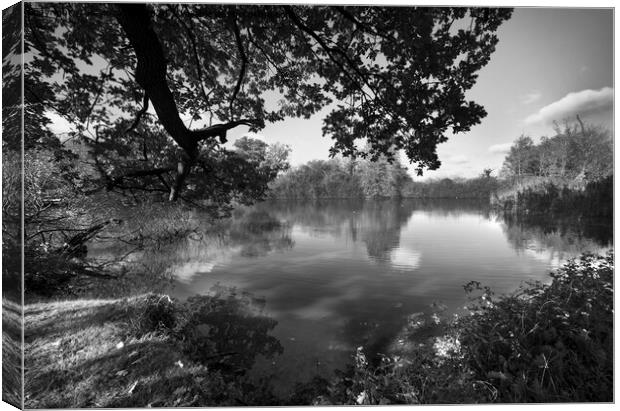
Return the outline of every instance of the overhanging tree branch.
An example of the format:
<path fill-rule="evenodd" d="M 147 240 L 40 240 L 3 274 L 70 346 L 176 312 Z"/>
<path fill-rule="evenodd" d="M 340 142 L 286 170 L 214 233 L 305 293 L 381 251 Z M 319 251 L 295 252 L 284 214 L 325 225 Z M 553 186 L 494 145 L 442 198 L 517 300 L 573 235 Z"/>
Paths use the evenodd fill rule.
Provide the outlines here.
<path fill-rule="evenodd" d="M 244 119 L 216 125 L 198 130 L 189 130 L 185 125 L 180 117 L 179 111 L 166 79 L 167 69 L 167 63 L 161 43 L 153 28 L 146 4 L 120 4 L 116 6 L 119 10 L 118 19 L 126 34 L 137 56 L 137 65 L 135 71 L 135 78 L 139 85 L 144 88 L 157 113 L 158 117 L 165 129 L 171 136 L 186 152 L 190 157 L 195 157 L 197 153 L 197 143 L 202 140 L 215 137 L 222 138 L 227 130 L 241 125 L 256 126 L 262 125 L 260 121 L 251 119 Z"/>
<path fill-rule="evenodd" d="M 198 143 L 202 140 L 219 137 L 221 141 L 225 141 L 226 132 L 230 129 L 241 125 L 260 126 L 261 122 L 254 120 L 240 120 L 192 131 L 187 128 L 180 117 L 178 108 L 166 79 L 167 71 L 167 62 L 162 45 L 157 34 L 153 28 L 151 18 L 146 4 L 117 4 L 117 19 L 125 32 L 136 54 L 137 62 L 135 73 L 135 79 L 148 95 L 164 128 L 181 148 L 185 151 L 186 155 L 179 161 L 174 185 L 171 187 L 169 199 L 174 202 L 178 197 L 186 178 L 196 161 L 198 154 Z"/>
<path fill-rule="evenodd" d="M 233 25 L 235 37 L 236 42 L 239 53 L 241 60 L 241 66 L 238 79 L 233 92 L 229 107 L 230 114 L 230 118 L 233 119 L 233 105 L 238 93 L 240 89 L 245 76 L 248 60 L 246 55 L 241 37 L 240 30 L 237 21 L 236 15 L 233 15 Z"/>
<path fill-rule="evenodd" d="M 160 40 L 154 30 L 146 4 L 116 4 L 118 10 L 117 19 L 125 32 L 136 54 L 137 62 L 135 73 L 136 81 L 147 93 L 164 128 L 179 145 L 190 155 L 196 151 L 197 147 L 195 141 L 191 138 L 190 131 L 185 125 L 180 117 L 177 105 L 166 79 L 167 63 Z"/>
<path fill-rule="evenodd" d="M 226 138 L 226 132 L 231 129 L 239 126 L 243 125 L 251 127 L 259 126 L 262 124 L 261 120 L 255 119 L 242 119 L 240 120 L 233 121 L 226 123 L 213 125 L 203 129 L 194 131 L 193 136 L 197 142 L 200 141 L 212 138 L 217 137 L 219 138 L 221 143 L 223 144 L 227 141 Z"/>

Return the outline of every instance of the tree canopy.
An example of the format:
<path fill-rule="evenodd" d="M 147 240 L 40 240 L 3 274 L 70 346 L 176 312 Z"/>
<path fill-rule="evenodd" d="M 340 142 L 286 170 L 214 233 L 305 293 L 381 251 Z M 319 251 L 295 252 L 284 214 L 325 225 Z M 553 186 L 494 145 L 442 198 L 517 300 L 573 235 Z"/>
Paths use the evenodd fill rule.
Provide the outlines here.
<path fill-rule="evenodd" d="M 542 137 L 537 145 L 529 136 L 520 136 L 513 144 L 504 162 L 501 173 L 504 178 L 520 181 L 525 177 L 552 178 L 570 180 L 579 180 L 583 182 L 591 182 L 601 180 L 608 176 L 613 174 L 613 141 L 608 130 L 601 127 L 583 123 L 577 115 L 577 122 L 565 121 L 562 126 L 556 123 L 554 137 Z"/>
<path fill-rule="evenodd" d="M 323 135 L 333 138 L 332 154 L 378 158 L 403 150 L 418 172 L 439 167 L 436 145 L 447 140 L 445 133 L 467 131 L 487 114 L 482 106 L 467 99 L 465 93 L 475 84 L 478 71 L 487 63 L 498 41 L 495 31 L 511 15 L 512 9 L 474 8 L 426 8 L 331 6 L 173 4 L 25 3 L 25 87 L 28 118 L 36 123 L 36 130 L 28 133 L 29 144 L 44 144 L 46 113 L 54 112 L 71 122 L 78 137 L 86 139 L 108 188 L 122 185 L 169 192 L 171 201 L 179 197 L 181 191 L 221 179 L 212 177 L 214 159 L 228 164 L 227 169 L 240 171 L 242 162 L 223 147 L 229 129 L 246 125 L 251 132 L 263 129 L 266 123 L 293 117 L 309 117 L 327 106 L 331 110 L 323 120 Z M 127 179 L 139 179 L 139 184 L 126 184 Z"/>

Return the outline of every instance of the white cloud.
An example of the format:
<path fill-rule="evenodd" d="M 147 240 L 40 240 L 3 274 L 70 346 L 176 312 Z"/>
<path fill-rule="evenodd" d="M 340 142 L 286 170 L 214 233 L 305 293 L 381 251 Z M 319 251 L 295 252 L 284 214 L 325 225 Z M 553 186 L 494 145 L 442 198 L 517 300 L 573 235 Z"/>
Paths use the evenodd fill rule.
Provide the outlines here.
<path fill-rule="evenodd" d="M 538 91 L 534 91 L 525 95 L 521 96 L 521 103 L 525 105 L 527 105 L 537 101 L 542 97 L 542 94 Z"/>
<path fill-rule="evenodd" d="M 499 144 L 491 145 L 488 149 L 488 151 L 492 153 L 497 153 L 504 154 L 510 151 L 510 147 L 512 146 L 512 143 L 501 143 L 503 144 Z"/>
<path fill-rule="evenodd" d="M 570 93 L 561 99 L 541 108 L 538 112 L 529 116 L 525 120 L 525 124 L 549 123 L 555 120 L 559 121 L 565 118 L 578 114 L 584 115 L 609 109 L 613 106 L 613 88 L 605 87 L 599 90 L 593 90 L 589 89 L 578 92 Z"/>
<path fill-rule="evenodd" d="M 469 160 L 467 156 L 463 155 L 455 155 L 450 157 L 446 160 L 452 164 L 464 164 L 469 162 Z"/>

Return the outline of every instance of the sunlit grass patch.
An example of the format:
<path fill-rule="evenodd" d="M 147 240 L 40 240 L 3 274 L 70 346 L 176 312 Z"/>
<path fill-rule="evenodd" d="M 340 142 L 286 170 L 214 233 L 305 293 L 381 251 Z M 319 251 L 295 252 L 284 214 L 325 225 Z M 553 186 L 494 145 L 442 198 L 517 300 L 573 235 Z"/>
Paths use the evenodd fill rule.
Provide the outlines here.
<path fill-rule="evenodd" d="M 244 379 L 244 372 L 253 365 L 255 355 L 272 355 L 282 350 L 279 342 L 268 334 L 276 322 L 262 315 L 260 302 L 247 295 L 222 290 L 212 296 L 198 296 L 183 304 L 164 295 L 148 294 L 120 300 L 82 300 L 34 304 L 26 307 L 25 356 L 26 373 L 25 400 L 27 408 L 57 408 L 242 405 L 249 402 L 267 405 L 277 401 L 267 392 Z"/>
<path fill-rule="evenodd" d="M 128 406 L 146 406 L 159 400 L 159 405 L 172 405 L 178 401 L 177 405 L 188 401 L 185 397 L 178 395 L 166 388 L 170 383 L 170 378 L 190 377 L 196 368 L 178 366 L 191 363 L 182 352 L 175 340 L 163 333 L 149 333 L 136 338 L 129 321 L 133 313 L 140 311 L 148 296 L 141 296 L 123 300 L 94 300 L 58 302 L 26 306 L 26 407 L 37 408 L 55 408 Z"/>

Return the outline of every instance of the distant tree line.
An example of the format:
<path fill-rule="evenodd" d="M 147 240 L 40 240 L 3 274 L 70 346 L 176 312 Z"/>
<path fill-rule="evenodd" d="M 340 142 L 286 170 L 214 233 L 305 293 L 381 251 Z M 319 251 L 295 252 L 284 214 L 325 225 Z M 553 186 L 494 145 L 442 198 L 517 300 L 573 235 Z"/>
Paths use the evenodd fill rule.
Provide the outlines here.
<path fill-rule="evenodd" d="M 472 198 L 488 200 L 491 194 L 498 188 L 499 184 L 498 179 L 490 174 L 494 171 L 488 168 L 483 170 L 479 176 L 474 178 L 452 178 L 434 179 L 418 182 L 411 181 L 404 191 L 404 196 L 414 198 Z"/>
<path fill-rule="evenodd" d="M 491 176 L 492 169 L 485 169 L 478 177 L 470 179 L 462 178 L 448 178 L 414 182 L 403 165 L 396 159 L 391 163 L 382 157 L 377 161 L 342 159 L 314 160 L 283 173 L 270 185 L 272 198 L 301 199 L 336 198 L 472 198 L 487 199 L 499 186 L 498 178 Z"/>
<path fill-rule="evenodd" d="M 402 197 L 406 186 L 411 182 L 411 178 L 408 174 L 406 169 L 396 157 L 390 161 L 386 157 L 381 157 L 375 161 L 360 159 L 346 159 L 314 160 L 300 166 L 291 169 L 277 178 L 271 185 L 271 197 L 276 198 L 299 199 L 336 198 L 395 198 Z"/>
<path fill-rule="evenodd" d="M 541 138 L 537 145 L 529 136 L 520 136 L 513 144 L 504 161 L 498 177 L 492 175 L 493 170 L 485 167 L 476 178 L 448 178 L 414 181 L 395 156 L 391 163 L 383 156 L 375 162 L 364 159 L 343 159 L 315 160 L 281 173 L 277 179 L 270 184 L 270 197 L 275 198 L 304 199 L 333 198 L 473 198 L 496 201 L 505 197 L 513 197 L 519 192 L 534 198 L 541 191 L 552 193 L 554 198 L 565 196 L 568 190 L 585 190 L 589 183 L 588 196 L 593 188 L 608 190 L 609 183 L 600 183 L 613 174 L 613 144 L 609 131 L 599 126 L 584 125 L 578 117 L 575 123 L 565 121 L 563 125 L 555 125 L 555 136 Z M 544 204 L 552 200 L 536 198 L 535 203 Z M 595 198 L 605 198 L 608 194 L 596 192 Z M 518 204 L 515 196 L 509 204 Z"/>

